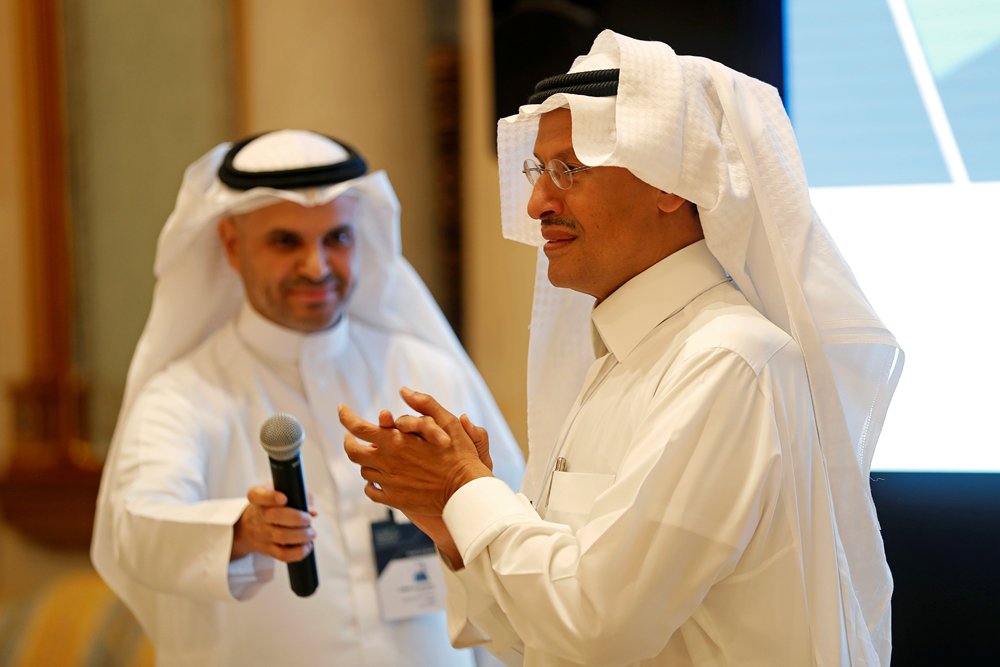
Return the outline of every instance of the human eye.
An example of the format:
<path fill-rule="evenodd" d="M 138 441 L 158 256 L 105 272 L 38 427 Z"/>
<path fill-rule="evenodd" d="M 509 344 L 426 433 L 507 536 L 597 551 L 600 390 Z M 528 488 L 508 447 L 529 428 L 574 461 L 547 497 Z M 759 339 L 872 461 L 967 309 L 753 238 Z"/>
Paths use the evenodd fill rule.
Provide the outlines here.
<path fill-rule="evenodd" d="M 347 226 L 342 226 L 329 232 L 326 237 L 326 245 L 333 247 L 349 247 L 354 245 L 355 237 L 354 228 Z"/>
<path fill-rule="evenodd" d="M 300 245 L 300 239 L 298 235 L 290 232 L 278 230 L 271 232 L 268 236 L 268 244 L 273 247 L 280 250 L 288 250 L 296 248 Z"/>

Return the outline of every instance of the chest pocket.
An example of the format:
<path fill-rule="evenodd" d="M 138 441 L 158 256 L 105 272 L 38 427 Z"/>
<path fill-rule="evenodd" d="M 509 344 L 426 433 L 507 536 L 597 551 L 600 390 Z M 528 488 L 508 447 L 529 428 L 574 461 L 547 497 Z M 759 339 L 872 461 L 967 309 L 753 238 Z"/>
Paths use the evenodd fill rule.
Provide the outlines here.
<path fill-rule="evenodd" d="M 553 473 L 547 509 L 544 515 L 546 520 L 569 525 L 574 532 L 584 525 L 597 497 L 611 486 L 615 479 L 614 475 L 595 473 L 580 473 L 557 471 Z"/>

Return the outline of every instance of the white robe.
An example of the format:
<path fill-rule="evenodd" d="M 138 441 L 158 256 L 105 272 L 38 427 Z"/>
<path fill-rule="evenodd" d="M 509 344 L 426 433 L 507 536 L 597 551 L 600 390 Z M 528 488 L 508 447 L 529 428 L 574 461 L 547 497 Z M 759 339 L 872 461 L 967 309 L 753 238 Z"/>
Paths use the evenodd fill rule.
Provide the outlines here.
<path fill-rule="evenodd" d="M 343 430 L 337 418 L 337 404 L 346 403 L 370 420 L 382 406 L 401 414 L 405 407 L 396 392 L 404 384 L 433 394 L 445 405 L 466 410 L 474 421 L 480 414 L 461 378 L 466 377 L 447 354 L 410 336 L 387 334 L 347 318 L 329 331 L 305 336 L 276 326 L 245 307 L 238 318 L 215 333 L 193 353 L 172 364 L 144 386 L 125 422 L 114 467 L 106 470 L 107 502 L 101 512 L 111 512 L 114 561 L 109 581 L 131 605 L 156 647 L 158 665 L 230 665 L 461 666 L 475 664 L 471 652 L 450 647 L 443 612 L 398 622 L 381 621 L 375 589 L 375 569 L 370 525 L 386 518 L 386 508 L 371 502 L 363 493 L 364 482 L 343 451 Z M 311 597 L 299 598 L 290 591 L 286 565 L 256 554 L 229 563 L 233 525 L 247 504 L 245 496 L 250 485 L 270 483 L 269 465 L 257 436 L 262 422 L 278 411 L 297 416 L 307 436 L 301 451 L 306 486 L 314 498 L 319 589 Z M 494 425 L 491 442 L 497 474 L 516 485 L 520 476 L 520 455 L 505 426 Z"/>
<path fill-rule="evenodd" d="M 847 638 L 864 620 L 858 607 L 845 608 L 840 592 L 837 563 L 844 555 L 834 529 L 834 514 L 801 352 L 793 340 L 752 308 L 728 280 L 702 241 L 674 254 L 632 279 L 594 310 L 593 323 L 607 352 L 594 362 L 546 468 L 553 471 L 557 456 L 565 460 L 565 471 L 551 472 L 538 499 L 515 494 L 497 480 L 478 480 L 461 488 L 448 502 L 443 516 L 464 558 L 466 569 L 448 573 L 450 628 L 457 646 L 489 638 L 493 650 L 512 664 L 552 667 L 567 665 L 620 666 L 747 665 L 780 666 L 879 664 L 873 647 L 849 656 Z"/>

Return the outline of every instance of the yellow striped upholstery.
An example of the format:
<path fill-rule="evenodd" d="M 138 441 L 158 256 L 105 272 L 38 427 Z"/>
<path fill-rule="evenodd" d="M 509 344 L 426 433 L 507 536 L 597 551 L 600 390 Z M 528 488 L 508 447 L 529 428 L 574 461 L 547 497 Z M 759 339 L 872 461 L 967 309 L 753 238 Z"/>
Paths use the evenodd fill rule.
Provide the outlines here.
<path fill-rule="evenodd" d="M 0 608 L 0 667 L 152 667 L 155 661 L 152 648 L 133 616 L 92 569 L 67 575 L 29 599 Z"/>

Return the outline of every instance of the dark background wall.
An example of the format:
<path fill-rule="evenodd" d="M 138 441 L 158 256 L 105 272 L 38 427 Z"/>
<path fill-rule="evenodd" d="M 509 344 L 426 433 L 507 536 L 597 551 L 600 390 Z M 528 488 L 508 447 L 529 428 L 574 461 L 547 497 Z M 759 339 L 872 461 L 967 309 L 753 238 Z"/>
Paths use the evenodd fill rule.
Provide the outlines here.
<path fill-rule="evenodd" d="M 493 0 L 494 52 L 497 118 L 511 114 L 526 101 L 535 84 L 542 78 L 567 71 L 575 57 L 586 53 L 597 34 L 607 28 L 634 38 L 661 41 L 670 45 L 678 54 L 704 56 L 721 62 L 782 89 L 783 65 L 780 0 L 706 0 L 702 2 L 676 2 L 668 0 Z"/>
<path fill-rule="evenodd" d="M 989 665 L 998 663 L 997 636 L 1000 626 L 1000 473 L 884 473 L 876 472 L 871 474 L 871 487 L 881 525 L 884 543 L 895 584 L 892 607 L 893 621 L 893 665 Z"/>
<path fill-rule="evenodd" d="M 893 604 L 894 665 L 966 665 L 997 664 L 994 636 L 1000 628 L 1000 474 L 922 473 L 873 473 L 872 488 L 895 586 Z M 594 37 L 606 27 L 636 38 L 665 41 L 678 53 L 709 57 L 768 82 L 783 93 L 782 4 L 780 0 L 677 2 L 669 0 L 493 0 L 497 118 L 511 114 L 524 103 L 538 80 L 567 70 L 576 56 L 587 52 Z"/>

